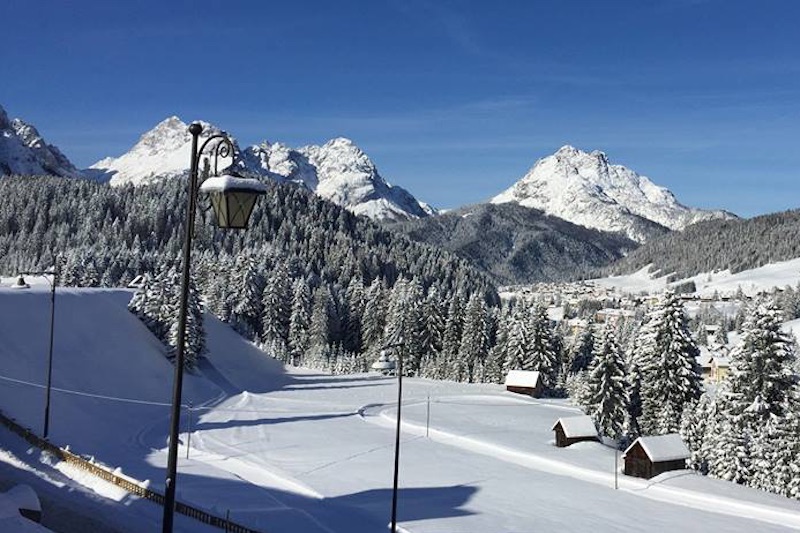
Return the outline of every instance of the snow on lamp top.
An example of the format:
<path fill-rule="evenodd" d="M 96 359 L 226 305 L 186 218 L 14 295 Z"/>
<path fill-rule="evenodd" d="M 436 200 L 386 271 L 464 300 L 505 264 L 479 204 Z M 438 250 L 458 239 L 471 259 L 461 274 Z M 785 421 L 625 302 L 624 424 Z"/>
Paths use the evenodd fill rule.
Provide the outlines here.
<path fill-rule="evenodd" d="M 267 187 L 257 180 L 237 177 L 229 175 L 223 175 L 206 179 L 200 187 L 200 191 L 209 195 L 216 217 L 218 226 L 222 228 L 239 229 L 246 229 L 257 197 L 266 194 Z"/>
<path fill-rule="evenodd" d="M 235 191 L 251 191 L 259 194 L 266 193 L 267 188 L 265 184 L 255 179 L 243 178 L 230 175 L 223 175 L 206 179 L 200 186 L 200 191 L 204 193 Z"/>

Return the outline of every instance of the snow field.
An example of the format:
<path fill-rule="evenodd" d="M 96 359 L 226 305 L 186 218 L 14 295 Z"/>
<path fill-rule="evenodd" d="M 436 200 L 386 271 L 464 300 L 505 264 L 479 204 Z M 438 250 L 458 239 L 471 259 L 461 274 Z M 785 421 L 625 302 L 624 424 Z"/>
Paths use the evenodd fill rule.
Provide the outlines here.
<path fill-rule="evenodd" d="M 557 418 L 578 412 L 563 401 L 531 400 L 505 392 L 502 386 L 461 384 L 409 378 L 405 380 L 398 517 L 405 531 L 414 533 L 513 532 L 554 529 L 606 531 L 676 530 L 771 531 L 800 527 L 799 502 L 683 472 L 648 482 L 619 477 L 621 490 L 613 490 L 614 451 L 599 444 L 583 443 L 564 449 L 554 448 L 550 429 Z M 293 532 L 364 533 L 384 530 L 389 519 L 394 448 L 394 410 L 396 379 L 373 375 L 330 376 L 306 370 L 286 370 L 211 316 L 206 321 L 210 354 L 196 374 L 186 376 L 185 401 L 193 404 L 189 460 L 181 447 L 177 490 L 179 499 L 271 533 Z M 157 490 L 163 486 L 170 391 L 173 374 L 160 345 L 125 307 L 129 291 L 58 289 L 53 384 L 62 389 L 146 401 L 142 404 L 54 392 L 51 424 L 53 440 L 150 483 Z M 51 495 L 51 501 L 102 516 L 111 531 L 148 531 L 157 529 L 161 509 L 149 502 L 114 494 L 97 485 L 92 489 L 24 451 L 15 438 L 0 431 L 0 445 L 16 458 L 0 462 L 4 475 L 35 479 L 36 489 Z M 27 292 L 0 290 L 0 376 L 38 383 L 43 382 L 49 314 L 49 291 L 35 287 Z M 35 430 L 41 425 L 42 390 L 0 380 L 0 407 Z M 207 531 L 202 524 L 180 520 L 180 531 Z M 428 396 L 431 400 L 430 438 L 425 438 Z M 131 508 L 144 509 L 141 520 L 128 519 Z M 182 417 L 182 443 L 187 443 L 188 417 Z"/>

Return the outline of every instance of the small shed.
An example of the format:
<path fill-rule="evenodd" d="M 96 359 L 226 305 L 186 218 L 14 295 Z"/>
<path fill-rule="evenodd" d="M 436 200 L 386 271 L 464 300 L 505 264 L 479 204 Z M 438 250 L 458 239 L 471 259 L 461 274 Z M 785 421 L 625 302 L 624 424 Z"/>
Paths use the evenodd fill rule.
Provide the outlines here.
<path fill-rule="evenodd" d="M 551 429 L 555 432 L 555 441 L 557 447 L 566 447 L 577 442 L 586 441 L 599 441 L 600 440 L 595 426 L 590 416 L 584 414 L 583 416 L 567 417 L 558 419 Z"/>
<path fill-rule="evenodd" d="M 624 471 L 625 475 L 649 479 L 667 471 L 678 470 L 686 468 L 686 460 L 690 455 L 689 451 L 678 433 L 672 434 L 637 438 L 624 452 Z"/>
<path fill-rule="evenodd" d="M 536 398 L 541 397 L 543 390 L 542 378 L 539 371 L 510 370 L 507 375 L 505 380 L 506 390 L 515 393 L 527 395 Z"/>

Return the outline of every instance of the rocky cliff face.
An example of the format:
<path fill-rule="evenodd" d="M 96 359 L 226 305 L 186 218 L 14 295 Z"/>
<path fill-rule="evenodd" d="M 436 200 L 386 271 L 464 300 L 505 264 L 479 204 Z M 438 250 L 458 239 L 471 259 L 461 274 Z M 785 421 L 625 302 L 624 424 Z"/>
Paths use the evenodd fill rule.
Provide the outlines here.
<path fill-rule="evenodd" d="M 49 144 L 44 140 L 35 127 L 19 119 L 10 120 L 4 109 L 0 106 L 0 175 L 54 175 L 66 177 L 80 177 L 81 173 L 60 151 L 57 147 Z"/>

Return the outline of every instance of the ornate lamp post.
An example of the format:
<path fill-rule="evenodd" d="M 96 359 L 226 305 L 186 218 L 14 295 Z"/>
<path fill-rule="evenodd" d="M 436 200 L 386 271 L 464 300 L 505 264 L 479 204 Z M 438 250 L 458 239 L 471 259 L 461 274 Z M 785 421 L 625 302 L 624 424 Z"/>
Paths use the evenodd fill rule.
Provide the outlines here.
<path fill-rule="evenodd" d="M 171 420 L 162 533 L 172 533 L 173 527 L 176 487 L 178 441 L 180 418 L 189 286 L 191 251 L 198 187 L 198 169 L 201 156 L 209 143 L 216 140 L 217 144 L 212 147 L 211 153 L 214 157 L 214 177 L 206 180 L 200 188 L 202 192 L 210 194 L 218 225 L 224 228 L 246 229 L 247 225 L 257 197 L 266 193 L 266 186 L 257 180 L 240 178 L 232 175 L 218 175 L 218 159 L 236 155 L 234 145 L 228 136 L 223 134 L 215 134 L 208 137 L 198 150 L 198 141 L 204 127 L 199 123 L 194 123 L 189 126 L 188 130 L 192 137 L 191 159 L 188 189 L 188 202 L 183 253 L 183 263 L 177 337 L 177 349 L 171 411 Z"/>
<path fill-rule="evenodd" d="M 395 350 L 397 363 L 396 372 L 398 379 L 398 392 L 397 415 L 395 441 L 393 482 L 391 522 L 391 532 L 396 533 L 397 529 L 397 506 L 399 466 L 400 439 L 401 419 L 402 393 L 403 361 L 403 355 L 402 350 L 405 345 L 402 341 L 400 342 L 387 345 L 382 348 L 380 358 L 373 368 L 380 363 L 388 360 L 388 351 Z M 383 368 L 378 369 L 383 371 Z"/>

